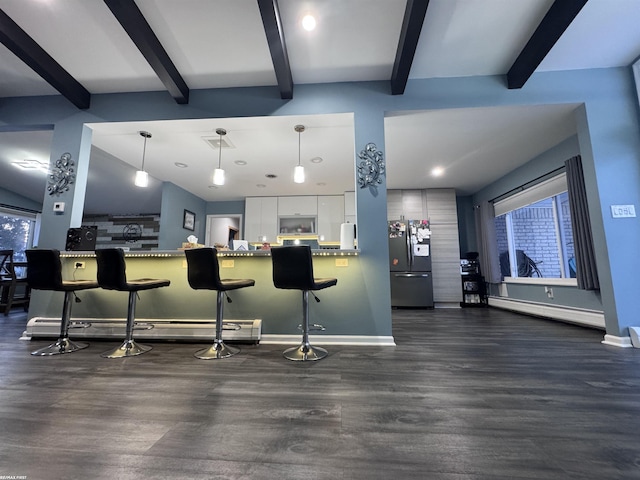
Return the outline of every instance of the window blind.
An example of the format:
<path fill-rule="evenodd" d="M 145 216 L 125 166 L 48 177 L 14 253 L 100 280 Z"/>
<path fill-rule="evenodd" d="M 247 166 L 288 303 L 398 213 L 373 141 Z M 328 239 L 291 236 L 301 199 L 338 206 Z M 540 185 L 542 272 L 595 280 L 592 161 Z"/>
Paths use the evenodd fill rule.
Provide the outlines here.
<path fill-rule="evenodd" d="M 554 177 L 541 182 L 513 195 L 494 203 L 495 216 L 499 216 L 509 212 L 554 196 L 567 191 L 566 175 L 563 173 Z"/>

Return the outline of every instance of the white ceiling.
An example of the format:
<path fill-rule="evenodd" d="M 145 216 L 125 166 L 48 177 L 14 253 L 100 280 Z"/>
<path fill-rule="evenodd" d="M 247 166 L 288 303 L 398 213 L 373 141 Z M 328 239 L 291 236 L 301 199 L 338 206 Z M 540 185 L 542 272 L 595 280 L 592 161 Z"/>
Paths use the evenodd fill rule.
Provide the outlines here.
<path fill-rule="evenodd" d="M 145 167 L 159 180 L 169 179 L 206 200 L 223 200 L 245 195 L 267 195 L 273 189 L 292 185 L 285 181 L 297 159 L 298 137 L 292 127 L 299 122 L 309 128 L 301 135 L 301 160 L 322 156 L 322 164 L 307 163 L 310 181 L 305 184 L 305 193 L 338 193 L 348 188 L 335 182 L 335 178 L 347 178 L 353 187 L 353 131 L 348 114 L 323 117 L 272 117 L 257 119 L 93 125 L 95 145 L 87 195 L 87 212 L 104 208 L 99 200 L 113 184 L 105 181 L 109 174 L 131 175 L 127 164 L 138 167 L 143 154 L 139 130 L 150 131 Z M 572 105 L 409 112 L 392 112 L 385 121 L 388 188 L 452 187 L 468 195 L 574 133 Z M 256 0 L 135 0 L 190 89 L 278 85 Z M 391 76 L 406 0 L 278 0 L 294 84 L 352 81 L 388 80 Z M 92 94 L 164 90 L 162 83 L 102 0 L 0 0 L 0 8 L 6 13 Z M 554 0 L 431 0 L 410 73 L 410 78 L 505 75 Z M 536 70 L 543 71 L 628 66 L 640 56 L 640 0 L 590 0 Z M 10 161 L 32 158 L 48 160 L 51 132 L 0 133 L 0 186 L 41 201 L 44 194 L 44 178 L 29 176 L 5 165 Z M 54 95 L 58 92 L 0 44 L 0 97 Z M 213 135 L 218 127 L 226 128 L 234 149 L 223 149 L 222 158 L 230 188 L 209 189 L 209 176 L 218 154 L 201 139 Z M 133 188 L 117 194 L 124 207 L 152 208 L 159 196 Z M 314 12 L 319 24 L 310 34 L 298 27 L 302 14 Z M 445 175 L 435 180 L 426 173 L 435 162 L 445 168 Z M 268 183 L 263 174 L 276 172 L 278 180 Z M 173 165 L 176 160 L 190 165 L 181 171 Z M 243 168 L 232 163 L 237 159 L 248 161 Z M 278 194 L 292 194 L 297 190 L 278 190 Z M 127 194 L 136 195 L 132 201 L 123 200 Z M 330 182 L 322 175 L 331 170 Z"/>

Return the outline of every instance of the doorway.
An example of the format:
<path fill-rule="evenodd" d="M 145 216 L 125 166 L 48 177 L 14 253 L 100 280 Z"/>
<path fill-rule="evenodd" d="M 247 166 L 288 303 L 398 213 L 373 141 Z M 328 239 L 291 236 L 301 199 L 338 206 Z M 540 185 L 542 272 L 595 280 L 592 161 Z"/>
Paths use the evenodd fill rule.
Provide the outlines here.
<path fill-rule="evenodd" d="M 219 248 L 229 247 L 231 240 L 237 240 L 242 239 L 242 214 L 222 214 L 220 215 L 207 215 L 206 224 L 206 232 L 205 245 Z"/>

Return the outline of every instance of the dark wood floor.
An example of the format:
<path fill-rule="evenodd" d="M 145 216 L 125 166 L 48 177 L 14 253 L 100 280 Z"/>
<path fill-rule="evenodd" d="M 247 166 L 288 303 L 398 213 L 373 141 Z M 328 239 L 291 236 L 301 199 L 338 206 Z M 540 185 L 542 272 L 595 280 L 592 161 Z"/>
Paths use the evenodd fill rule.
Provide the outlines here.
<path fill-rule="evenodd" d="M 93 341 L 89 349 L 61 357 L 32 357 L 28 352 L 49 342 L 18 340 L 26 319 L 20 313 L 0 320 L 0 477 L 12 475 L 35 479 L 406 479 L 488 480 L 503 479 L 640 479 L 640 350 L 602 346 L 603 332 L 490 309 L 393 311 L 396 347 L 331 347 L 329 357 L 317 363 L 293 363 L 282 358 L 280 345 L 243 346 L 242 354 L 222 361 L 201 361 L 191 355 L 201 344 L 155 343 L 152 352 L 131 359 L 105 360 L 98 354 L 117 343 Z"/>

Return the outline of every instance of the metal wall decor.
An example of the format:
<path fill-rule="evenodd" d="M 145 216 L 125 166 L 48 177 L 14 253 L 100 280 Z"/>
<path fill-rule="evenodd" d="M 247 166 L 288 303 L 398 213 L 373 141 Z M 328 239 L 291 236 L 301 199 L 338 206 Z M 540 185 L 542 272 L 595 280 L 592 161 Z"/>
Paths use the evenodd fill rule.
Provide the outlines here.
<path fill-rule="evenodd" d="M 59 195 L 64 192 L 69 190 L 69 186 L 74 183 L 75 177 L 74 168 L 74 164 L 70 153 L 66 152 L 57 160 L 49 175 L 48 184 L 47 189 L 50 195 Z"/>
<path fill-rule="evenodd" d="M 127 243 L 134 243 L 142 238 L 142 225 L 135 223 L 128 223 L 123 229 L 123 237 Z"/>
<path fill-rule="evenodd" d="M 359 188 L 364 188 L 368 186 L 376 186 L 382 184 L 382 180 L 381 176 L 385 174 L 385 167 L 383 157 L 383 153 L 379 151 L 374 143 L 368 143 L 362 151 L 358 155 L 359 159 L 361 160 L 357 168 Z"/>

